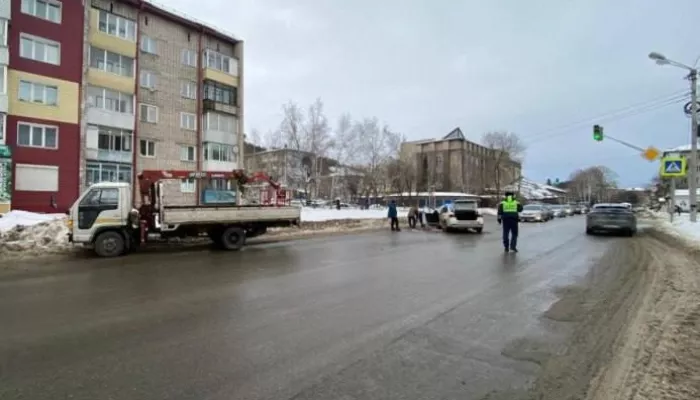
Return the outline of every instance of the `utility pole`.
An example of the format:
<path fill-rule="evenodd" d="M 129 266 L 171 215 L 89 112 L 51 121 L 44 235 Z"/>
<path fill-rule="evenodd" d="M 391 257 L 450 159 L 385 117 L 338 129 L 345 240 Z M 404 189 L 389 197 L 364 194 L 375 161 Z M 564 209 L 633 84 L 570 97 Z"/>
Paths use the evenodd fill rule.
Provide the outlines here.
<path fill-rule="evenodd" d="M 697 222 L 697 176 L 697 148 L 698 126 L 698 120 L 697 115 L 698 111 L 697 96 L 697 85 L 698 69 L 692 68 L 689 73 L 689 79 L 691 87 L 691 156 L 688 160 L 689 178 L 689 195 L 690 217 L 691 222 Z"/>

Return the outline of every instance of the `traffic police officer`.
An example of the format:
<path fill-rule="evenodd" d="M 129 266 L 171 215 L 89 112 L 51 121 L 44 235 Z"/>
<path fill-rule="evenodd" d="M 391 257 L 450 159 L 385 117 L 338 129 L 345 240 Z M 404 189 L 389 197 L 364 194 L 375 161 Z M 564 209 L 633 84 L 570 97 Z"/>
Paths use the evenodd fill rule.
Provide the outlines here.
<path fill-rule="evenodd" d="M 506 198 L 499 204 L 497 213 L 498 223 L 502 225 L 503 233 L 503 243 L 505 252 L 512 251 L 517 253 L 518 222 L 519 224 L 519 213 L 522 212 L 523 206 L 516 200 L 513 192 L 509 191 L 506 194 Z"/>

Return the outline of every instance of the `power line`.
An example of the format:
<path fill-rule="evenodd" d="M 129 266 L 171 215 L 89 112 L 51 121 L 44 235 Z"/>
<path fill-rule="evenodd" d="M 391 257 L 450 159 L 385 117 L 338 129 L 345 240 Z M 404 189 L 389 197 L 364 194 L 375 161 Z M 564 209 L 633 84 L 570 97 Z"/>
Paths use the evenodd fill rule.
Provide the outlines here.
<path fill-rule="evenodd" d="M 591 118 L 572 123 L 566 124 L 556 128 L 544 130 L 538 134 L 523 138 L 530 144 L 534 143 L 590 126 L 595 123 L 602 123 L 627 118 L 663 108 L 672 105 L 680 103 L 687 100 L 689 95 L 689 91 L 685 90 L 647 101 L 638 103 Z"/>

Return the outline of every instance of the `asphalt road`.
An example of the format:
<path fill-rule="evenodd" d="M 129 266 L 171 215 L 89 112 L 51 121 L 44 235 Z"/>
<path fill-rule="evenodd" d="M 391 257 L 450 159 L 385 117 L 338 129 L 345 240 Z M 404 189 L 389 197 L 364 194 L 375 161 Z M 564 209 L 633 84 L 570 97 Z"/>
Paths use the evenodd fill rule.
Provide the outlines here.
<path fill-rule="evenodd" d="M 136 255 L 110 260 L 83 259 L 46 266 L 0 270 L 0 399 L 237 399 L 339 399 L 479 399 L 492 389 L 526 384 L 538 368 L 534 364 L 510 359 L 502 355 L 502 348 L 520 337 L 547 334 L 538 318 L 555 299 L 552 289 L 585 274 L 593 261 L 618 239 L 585 237 L 582 216 L 521 226 L 520 254 L 503 255 L 498 227 L 491 219 L 484 235 L 417 232 L 379 232 L 250 246 L 238 254 L 198 250 Z"/>

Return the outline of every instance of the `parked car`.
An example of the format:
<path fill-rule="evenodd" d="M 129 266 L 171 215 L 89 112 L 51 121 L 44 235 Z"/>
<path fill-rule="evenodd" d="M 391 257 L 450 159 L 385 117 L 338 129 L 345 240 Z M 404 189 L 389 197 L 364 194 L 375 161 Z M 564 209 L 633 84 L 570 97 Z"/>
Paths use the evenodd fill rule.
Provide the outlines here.
<path fill-rule="evenodd" d="M 545 222 L 550 219 L 550 215 L 546 208 L 543 204 L 528 204 L 523 207 L 523 211 L 519 215 L 520 221 L 525 222 Z"/>
<path fill-rule="evenodd" d="M 547 204 L 542 204 L 543 208 L 543 213 L 544 211 L 547 216 L 547 220 L 551 220 L 555 218 L 555 214 L 553 209 L 552 209 L 551 205 Z"/>
<path fill-rule="evenodd" d="M 478 209 L 478 201 L 474 200 L 456 200 L 452 203 L 441 207 L 439 213 L 439 227 L 445 232 L 460 230 L 465 231 L 472 230 L 478 233 L 482 233 L 484 225 L 484 219 Z"/>
<path fill-rule="evenodd" d="M 607 203 L 595 204 L 586 217 L 586 234 L 591 235 L 600 232 L 610 232 L 623 233 L 629 236 L 633 236 L 637 231 L 637 218 L 631 209 L 623 204 Z"/>
<path fill-rule="evenodd" d="M 568 216 L 573 216 L 574 214 L 574 210 L 572 205 L 567 204 L 562 206 L 567 217 Z"/>
<path fill-rule="evenodd" d="M 567 216 L 566 210 L 565 209 L 563 205 L 552 205 L 551 208 L 554 214 L 555 219 L 556 218 L 563 218 Z"/>
<path fill-rule="evenodd" d="M 573 210 L 573 214 L 577 215 L 582 214 L 582 207 L 578 204 L 574 203 L 570 203 L 570 207 L 571 206 Z"/>

